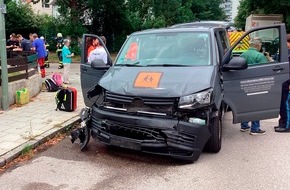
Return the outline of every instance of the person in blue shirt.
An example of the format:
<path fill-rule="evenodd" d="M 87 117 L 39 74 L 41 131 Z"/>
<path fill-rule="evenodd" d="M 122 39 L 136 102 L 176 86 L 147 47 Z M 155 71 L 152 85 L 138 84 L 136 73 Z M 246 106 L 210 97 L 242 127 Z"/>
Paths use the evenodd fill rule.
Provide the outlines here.
<path fill-rule="evenodd" d="M 74 55 L 74 53 L 71 53 L 70 49 L 69 51 L 70 41 L 71 40 L 66 39 L 64 41 L 64 45 L 62 49 L 62 57 L 64 69 L 63 76 L 64 84 L 70 84 L 69 79 L 70 67 L 71 61 L 72 63 L 72 58 Z"/>
<path fill-rule="evenodd" d="M 44 43 L 43 40 L 39 39 L 37 34 L 33 34 L 33 41 L 32 50 L 37 52 L 38 59 L 37 61 L 39 65 L 41 73 L 41 77 L 44 78 L 45 78 L 45 65 L 44 65 L 46 53 L 46 48 Z"/>
<path fill-rule="evenodd" d="M 288 80 L 282 84 L 282 91 L 280 107 L 280 115 L 279 124 L 276 128 L 275 126 L 275 132 L 290 132 L 290 79 Z M 287 41 L 288 53 L 289 65 L 290 63 L 290 34 L 287 34 Z"/>

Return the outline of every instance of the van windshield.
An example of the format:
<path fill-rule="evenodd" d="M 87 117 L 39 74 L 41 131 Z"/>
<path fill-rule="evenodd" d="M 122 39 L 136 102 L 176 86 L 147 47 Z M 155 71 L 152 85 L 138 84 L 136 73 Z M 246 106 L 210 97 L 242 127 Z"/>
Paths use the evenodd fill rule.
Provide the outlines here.
<path fill-rule="evenodd" d="M 167 32 L 165 33 L 154 33 L 138 35 L 132 35 L 126 42 L 118 56 L 116 62 L 116 66 L 184 66 L 206 66 L 211 64 L 211 60 L 209 40 L 209 33 L 205 32 Z"/>

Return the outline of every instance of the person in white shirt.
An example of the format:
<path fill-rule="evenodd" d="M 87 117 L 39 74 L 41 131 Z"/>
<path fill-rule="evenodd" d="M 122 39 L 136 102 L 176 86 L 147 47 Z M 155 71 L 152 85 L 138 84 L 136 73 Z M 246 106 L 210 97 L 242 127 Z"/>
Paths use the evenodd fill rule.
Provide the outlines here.
<path fill-rule="evenodd" d="M 104 61 L 105 64 L 109 63 L 108 62 L 108 57 L 107 53 L 105 49 L 101 44 L 99 41 L 99 38 L 98 40 L 98 44 L 96 49 L 92 51 L 91 52 L 88 58 L 88 62 L 90 63 L 94 60 L 96 59 L 100 59 Z"/>

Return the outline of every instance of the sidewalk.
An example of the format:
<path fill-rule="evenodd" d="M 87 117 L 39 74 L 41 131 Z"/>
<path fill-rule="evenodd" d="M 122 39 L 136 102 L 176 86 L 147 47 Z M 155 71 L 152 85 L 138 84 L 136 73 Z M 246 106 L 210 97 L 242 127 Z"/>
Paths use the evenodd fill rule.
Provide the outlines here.
<path fill-rule="evenodd" d="M 16 107 L 4 112 L 5 113 L 0 114 L 0 167 L 17 157 L 25 147 L 30 145 L 34 147 L 45 141 L 49 137 L 53 136 L 78 120 L 80 111 L 84 106 L 83 98 L 81 89 L 80 80 L 79 64 L 71 64 L 70 81 L 72 84 L 68 85 L 78 89 L 77 106 L 77 110 L 73 112 L 54 111 L 56 107 L 55 98 L 55 92 L 42 92 L 37 96 L 31 99 L 30 103 L 21 107 Z M 51 78 L 53 72 L 58 72 L 62 73 L 63 69 L 57 70 L 58 64 L 50 64 L 50 68 L 46 69 L 47 74 L 47 78 Z"/>

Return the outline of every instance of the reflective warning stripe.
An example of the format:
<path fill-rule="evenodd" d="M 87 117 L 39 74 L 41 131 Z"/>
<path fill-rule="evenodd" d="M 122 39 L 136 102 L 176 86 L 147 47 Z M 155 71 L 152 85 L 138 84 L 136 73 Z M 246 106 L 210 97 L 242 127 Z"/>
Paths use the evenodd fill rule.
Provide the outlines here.
<path fill-rule="evenodd" d="M 247 36 L 239 43 L 241 44 L 238 44 L 234 50 L 238 51 L 247 50 L 249 47 L 249 40 L 250 40 L 249 36 Z M 245 32 L 231 32 L 233 33 L 229 33 L 230 43 L 231 47 L 244 33 Z"/>

